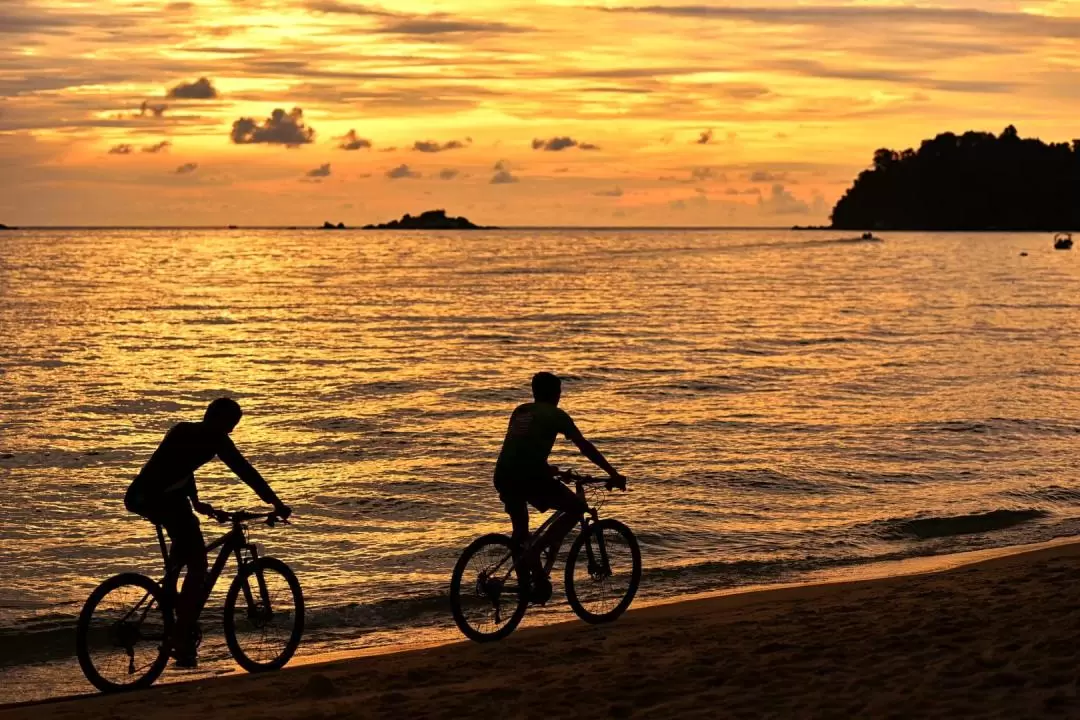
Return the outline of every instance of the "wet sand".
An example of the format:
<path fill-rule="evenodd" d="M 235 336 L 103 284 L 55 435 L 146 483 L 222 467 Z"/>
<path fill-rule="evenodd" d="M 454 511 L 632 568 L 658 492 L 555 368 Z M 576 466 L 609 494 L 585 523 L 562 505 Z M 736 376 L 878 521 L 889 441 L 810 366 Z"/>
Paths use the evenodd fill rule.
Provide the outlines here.
<path fill-rule="evenodd" d="M 874 717 L 1079 717 L 1080 545 L 1069 543 L 931 574 L 788 588 L 692 600 L 633 611 L 612 626 L 593 627 L 577 622 L 520 630 L 504 642 L 486 646 L 462 643 L 301 666 L 270 675 L 231 677 L 166 686 L 121 696 L 93 697 L 0 710 L 0 719 L 117 717 L 192 718 L 371 718 L 730 717 Z"/>

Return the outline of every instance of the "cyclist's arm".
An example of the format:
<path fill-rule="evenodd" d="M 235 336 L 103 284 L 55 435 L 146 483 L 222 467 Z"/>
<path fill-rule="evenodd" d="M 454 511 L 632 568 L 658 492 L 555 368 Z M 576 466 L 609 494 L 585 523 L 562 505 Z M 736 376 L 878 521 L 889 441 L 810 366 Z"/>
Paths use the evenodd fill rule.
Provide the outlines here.
<path fill-rule="evenodd" d="M 272 505 L 278 509 L 285 509 L 284 505 L 261 475 L 246 459 L 236 447 L 232 440 L 226 436 L 219 449 L 218 455 L 227 466 L 265 502 Z"/>
<path fill-rule="evenodd" d="M 581 453 L 596 465 L 613 477 L 621 477 L 617 470 L 612 466 L 598 449 L 588 440 L 587 440 L 569 417 L 567 416 L 568 425 L 564 431 L 565 436 L 578 447 Z"/>
<path fill-rule="evenodd" d="M 208 516 L 214 512 L 213 508 L 208 504 L 200 501 L 194 476 L 188 486 L 187 494 L 191 501 L 192 506 L 195 511 Z"/>

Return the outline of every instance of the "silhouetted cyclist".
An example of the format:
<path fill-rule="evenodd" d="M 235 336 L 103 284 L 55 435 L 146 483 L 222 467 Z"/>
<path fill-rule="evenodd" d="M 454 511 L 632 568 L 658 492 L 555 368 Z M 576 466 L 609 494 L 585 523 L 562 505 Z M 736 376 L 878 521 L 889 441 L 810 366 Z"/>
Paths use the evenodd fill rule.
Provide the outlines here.
<path fill-rule="evenodd" d="M 546 539 L 561 539 L 579 522 L 587 507 L 575 493 L 553 476 L 554 469 L 547 461 L 557 435 L 562 434 L 576 445 L 582 454 L 616 480 L 625 480 L 596 448 L 580 432 L 569 415 L 558 407 L 561 396 L 561 380 L 550 372 L 538 372 L 532 379 L 533 402 L 520 405 L 512 412 L 507 433 L 496 465 L 494 483 L 512 523 L 514 540 L 519 549 L 529 536 L 528 504 L 540 511 L 556 509 L 566 513 L 549 531 Z M 551 597 L 551 585 L 541 567 L 539 555 L 541 547 L 530 548 L 526 561 L 532 570 L 534 584 L 531 595 L 534 602 L 545 602 Z"/>
<path fill-rule="evenodd" d="M 203 587 L 207 571 L 207 553 L 199 522 L 192 509 L 209 516 L 214 513 L 213 508 L 199 499 L 193 472 L 215 457 L 219 458 L 266 503 L 273 505 L 277 514 L 285 520 L 292 510 L 282 502 L 255 468 L 244 458 L 229 436 L 242 417 L 241 407 L 231 398 L 218 398 L 209 404 L 201 422 L 180 422 L 168 431 L 157 449 L 127 490 L 124 503 L 127 509 L 165 528 L 171 541 L 170 563 L 187 566 L 187 573 L 177 603 L 172 653 L 179 667 L 195 667 L 197 662 L 194 632 L 203 601 Z"/>

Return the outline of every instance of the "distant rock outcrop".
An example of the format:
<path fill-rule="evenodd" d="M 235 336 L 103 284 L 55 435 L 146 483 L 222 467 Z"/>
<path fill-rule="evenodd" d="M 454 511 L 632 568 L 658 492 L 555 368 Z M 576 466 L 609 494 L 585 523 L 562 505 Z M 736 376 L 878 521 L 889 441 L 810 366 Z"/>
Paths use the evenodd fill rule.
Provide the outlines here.
<path fill-rule="evenodd" d="M 969 131 L 961 135 L 946 133 L 922 142 L 918 150 L 879 149 L 874 153 L 873 167 L 862 172 L 834 207 L 831 218 L 834 229 L 848 229 L 1049 231 L 1080 228 L 1080 141 L 1047 144 L 1036 138 L 1020 139 L 1015 127 L 1009 126 L 997 137 L 990 133 Z"/>
<path fill-rule="evenodd" d="M 465 217 L 448 217 L 445 210 L 439 209 L 422 212 L 418 217 L 406 214 L 399 220 L 395 220 L 382 224 L 373 224 L 365 225 L 363 229 L 420 229 L 425 230 L 464 229 L 486 229 L 473 223 Z"/>
<path fill-rule="evenodd" d="M 344 223 L 340 222 L 335 225 L 328 221 L 324 221 L 321 229 L 332 230 L 342 230 L 347 229 Z"/>
<path fill-rule="evenodd" d="M 0 230 L 5 230 L 16 229 L 11 227 L 10 227 L 2 223 L 0 223 Z"/>

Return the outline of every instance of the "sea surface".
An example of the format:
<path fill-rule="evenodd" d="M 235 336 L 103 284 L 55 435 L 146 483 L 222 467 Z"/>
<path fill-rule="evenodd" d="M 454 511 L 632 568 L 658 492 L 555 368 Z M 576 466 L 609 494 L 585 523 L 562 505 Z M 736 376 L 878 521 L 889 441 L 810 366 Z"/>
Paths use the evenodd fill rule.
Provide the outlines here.
<path fill-rule="evenodd" d="M 796 581 L 810 574 L 883 560 L 1032 542 L 1080 533 L 1077 449 L 1080 435 L 1080 256 L 1054 250 L 1048 234 L 886 234 L 881 242 L 851 240 L 847 232 L 766 230 L 516 230 L 463 233 L 201 230 L 26 230 L 0 233 L 0 702 L 91 690 L 73 660 L 73 626 L 82 602 L 100 580 L 126 570 L 161 573 L 153 527 L 123 510 L 123 491 L 173 422 L 198 419 L 211 398 L 232 395 L 247 413 L 232 437 L 297 514 L 289 528 L 256 529 L 253 537 L 297 571 L 308 601 L 308 629 L 299 655 L 457 637 L 446 600 L 450 572 L 460 550 L 479 533 L 510 530 L 490 480 L 510 410 L 528 398 L 530 375 L 543 368 L 565 377 L 563 408 L 630 480 L 631 493 L 613 495 L 601 511 L 629 523 L 644 547 L 643 602 L 744 585 Z M 216 461 L 197 474 L 204 499 L 226 508 L 259 508 L 256 497 Z M 216 589 L 204 622 L 203 674 L 234 672 L 214 619 L 229 578 Z M 527 616 L 524 625 L 569 618 L 564 601 Z M 561 440 L 552 460 L 586 471 L 588 462 Z M 170 669 L 163 680 L 191 677 Z M 221 529 L 204 520 L 208 538 Z"/>

